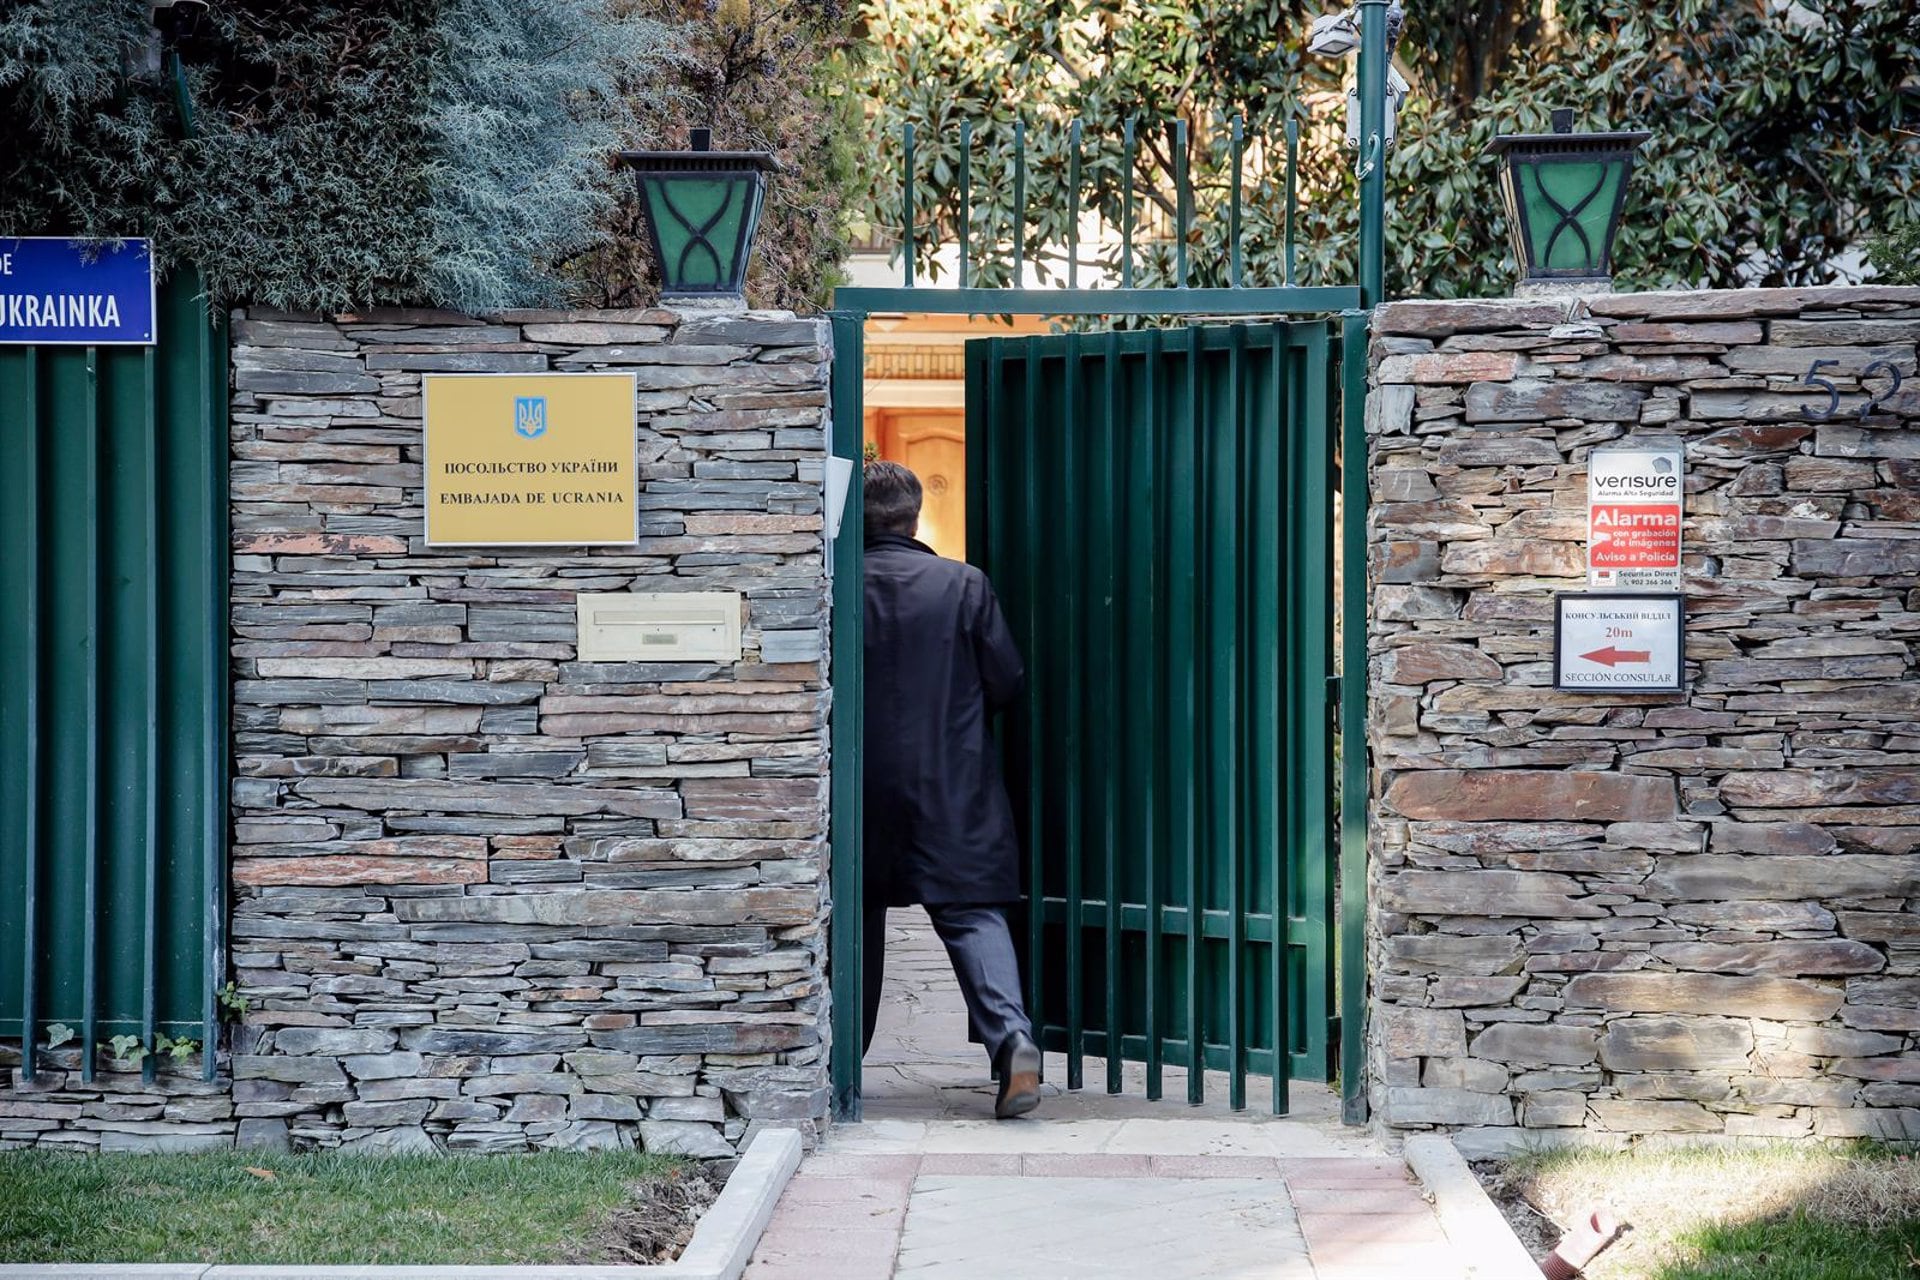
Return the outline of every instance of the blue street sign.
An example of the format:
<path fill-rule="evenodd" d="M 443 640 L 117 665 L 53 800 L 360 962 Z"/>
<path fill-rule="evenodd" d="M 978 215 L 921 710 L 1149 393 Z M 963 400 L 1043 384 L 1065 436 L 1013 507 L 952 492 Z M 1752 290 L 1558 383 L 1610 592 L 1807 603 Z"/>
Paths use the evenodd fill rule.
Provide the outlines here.
<path fill-rule="evenodd" d="M 147 345 L 155 342 L 155 283 L 150 240 L 90 240 L 55 237 L 0 238 L 0 344 Z"/>

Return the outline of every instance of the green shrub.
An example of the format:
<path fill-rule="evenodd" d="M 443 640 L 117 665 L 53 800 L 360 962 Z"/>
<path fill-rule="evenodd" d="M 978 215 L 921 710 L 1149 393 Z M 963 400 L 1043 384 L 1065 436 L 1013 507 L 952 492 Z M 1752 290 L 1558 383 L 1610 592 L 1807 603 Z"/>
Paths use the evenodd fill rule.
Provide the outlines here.
<path fill-rule="evenodd" d="M 1872 240 L 1869 245 L 1868 260 L 1878 280 L 1886 283 L 1904 285 L 1920 284 L 1920 218 L 1915 218 Z"/>
<path fill-rule="evenodd" d="M 192 260 L 205 271 L 213 306 L 243 301 L 300 310 L 340 311 L 384 304 L 428 304 L 474 310 L 558 302 L 582 289 L 561 270 L 567 261 L 604 239 L 619 180 L 610 155 L 635 135 L 639 113 L 663 107 L 672 33 L 639 15 L 610 13 L 603 0 L 234 0 L 211 7 L 205 30 L 164 50 L 140 0 L 24 0 L 0 22 L 0 234 L 152 235 L 160 261 Z"/>
<path fill-rule="evenodd" d="M 1467 6 L 1410 4 L 1397 59 L 1413 86 L 1388 163 L 1388 291 L 1397 297 L 1504 294 L 1514 276 L 1489 142 L 1496 133 L 1544 131 L 1551 107 L 1575 108 L 1577 128 L 1652 129 L 1630 189 L 1616 261 L 1621 287 L 1795 285 L 1825 281 L 1876 220 L 1920 216 L 1920 106 L 1911 77 L 1920 49 L 1920 9 L 1863 0 L 1802 0 L 1791 7 L 1706 0 L 1562 0 L 1551 17 L 1522 0 Z M 872 45 L 862 86 L 875 137 L 864 153 L 860 217 L 896 243 L 900 233 L 901 125 L 916 124 L 920 259 L 956 239 L 960 121 L 975 120 L 972 221 L 980 283 L 1003 282 L 1011 254 L 1013 121 L 1027 122 L 1030 257 L 1057 273 L 1066 229 L 1066 132 L 1071 119 L 1084 122 L 1082 170 L 1089 206 L 1117 224 L 1129 179 L 1142 217 L 1172 218 L 1167 121 L 1188 120 L 1199 217 L 1190 236 L 1191 284 L 1226 282 L 1227 116 L 1244 115 L 1249 137 L 1278 149 L 1287 119 L 1301 122 L 1300 276 L 1308 284 L 1354 280 L 1358 213 L 1354 158 L 1344 145 L 1344 93 L 1353 65 L 1304 53 L 1306 23 L 1322 5 L 1204 0 L 1140 6 L 1124 0 L 1009 0 L 986 6 L 955 0 L 865 0 L 859 17 Z M 1278 283 L 1282 277 L 1284 193 L 1277 163 L 1249 169 L 1244 242 L 1248 283 Z M 1142 284 L 1164 282 L 1172 267 L 1165 236 L 1138 249 Z M 1119 132 L 1129 114 L 1141 120 L 1141 148 L 1132 175 L 1125 174 Z"/>

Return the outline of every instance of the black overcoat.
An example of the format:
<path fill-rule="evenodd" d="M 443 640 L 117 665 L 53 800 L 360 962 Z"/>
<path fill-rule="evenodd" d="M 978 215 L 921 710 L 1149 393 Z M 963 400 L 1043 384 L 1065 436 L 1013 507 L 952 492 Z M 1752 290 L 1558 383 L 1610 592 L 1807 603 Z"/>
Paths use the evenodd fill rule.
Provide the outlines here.
<path fill-rule="evenodd" d="M 991 716 L 1015 697 L 1024 677 L 1022 660 L 987 578 L 975 567 L 936 555 L 929 547 L 904 536 L 874 535 L 866 541 L 864 585 L 864 876 L 868 905 L 928 903 L 1009 903 L 1019 897 L 1019 858 L 1015 828 L 990 729 Z"/>

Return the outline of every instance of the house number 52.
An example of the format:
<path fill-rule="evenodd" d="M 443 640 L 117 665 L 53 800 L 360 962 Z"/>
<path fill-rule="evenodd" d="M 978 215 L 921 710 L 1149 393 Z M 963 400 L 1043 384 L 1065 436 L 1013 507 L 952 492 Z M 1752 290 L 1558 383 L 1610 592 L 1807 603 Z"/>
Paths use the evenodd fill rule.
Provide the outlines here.
<path fill-rule="evenodd" d="M 1887 360 L 1876 360 L 1865 366 L 1860 373 L 1861 386 L 1870 393 L 1860 407 L 1858 416 L 1863 420 L 1880 408 L 1885 400 L 1899 393 L 1904 380 L 1898 368 Z M 1822 369 L 1839 364 L 1837 359 L 1817 359 L 1812 362 L 1802 384 L 1823 389 L 1829 397 L 1827 405 L 1822 409 L 1808 409 L 1808 417 L 1818 420 L 1831 419 L 1840 407 L 1840 393 L 1832 380 L 1819 376 Z M 1890 377 L 1890 384 L 1883 392 L 1873 393 L 1866 385 L 1867 378 L 1881 371 Z"/>

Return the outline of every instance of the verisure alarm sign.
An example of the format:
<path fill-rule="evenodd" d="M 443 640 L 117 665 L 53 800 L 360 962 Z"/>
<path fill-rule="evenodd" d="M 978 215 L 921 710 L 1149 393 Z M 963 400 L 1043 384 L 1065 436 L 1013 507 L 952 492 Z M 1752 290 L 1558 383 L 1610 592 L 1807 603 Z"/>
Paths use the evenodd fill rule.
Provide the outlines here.
<path fill-rule="evenodd" d="M 1683 456 L 1679 445 L 1634 445 L 1592 449 L 1589 459 L 1588 510 L 1588 587 L 1597 590 L 1677 590 L 1680 584 L 1684 511 Z"/>

